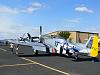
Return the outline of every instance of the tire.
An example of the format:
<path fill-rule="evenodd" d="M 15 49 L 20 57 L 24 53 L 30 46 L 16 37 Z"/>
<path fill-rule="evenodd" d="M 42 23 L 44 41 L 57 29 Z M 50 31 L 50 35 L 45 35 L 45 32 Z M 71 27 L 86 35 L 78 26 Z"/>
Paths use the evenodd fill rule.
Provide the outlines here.
<path fill-rule="evenodd" d="M 67 51 L 66 49 L 66 55 L 67 53 L 69 57 L 70 56 L 73 54 L 69 52 L 69 48 Z"/>
<path fill-rule="evenodd" d="M 50 51 L 49 47 L 46 47 L 46 53 L 49 53 L 50 55 Z"/>
<path fill-rule="evenodd" d="M 78 61 L 79 57 L 78 58 L 78 53 L 76 53 L 74 58 L 75 58 L 76 61 Z"/>
<path fill-rule="evenodd" d="M 37 55 L 38 54 L 38 50 L 36 50 L 35 54 Z"/>
<path fill-rule="evenodd" d="M 63 47 L 61 45 L 60 50 L 60 55 L 62 55 L 63 51 Z"/>

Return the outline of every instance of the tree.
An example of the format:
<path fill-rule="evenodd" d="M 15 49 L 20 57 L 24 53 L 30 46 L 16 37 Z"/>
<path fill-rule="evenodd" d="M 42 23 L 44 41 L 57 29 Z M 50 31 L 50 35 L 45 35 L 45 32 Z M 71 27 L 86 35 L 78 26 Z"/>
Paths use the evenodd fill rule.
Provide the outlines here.
<path fill-rule="evenodd" d="M 58 32 L 57 35 L 60 37 L 64 38 L 66 40 L 69 38 L 70 34 L 68 31 L 60 31 L 62 32 Z"/>

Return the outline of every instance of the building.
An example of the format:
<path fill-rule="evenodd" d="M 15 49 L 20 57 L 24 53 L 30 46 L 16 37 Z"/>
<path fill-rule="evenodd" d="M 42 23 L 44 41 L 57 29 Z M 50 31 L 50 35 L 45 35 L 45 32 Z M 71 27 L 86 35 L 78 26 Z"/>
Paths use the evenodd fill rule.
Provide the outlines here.
<path fill-rule="evenodd" d="M 90 36 L 95 34 L 96 35 L 98 36 L 100 34 L 96 33 L 88 32 L 74 31 L 68 31 L 70 34 L 69 38 L 72 42 L 79 43 L 84 43 L 88 40 Z M 48 35 L 53 36 L 57 36 L 57 33 L 62 31 L 56 31 L 54 32 L 48 33 Z"/>

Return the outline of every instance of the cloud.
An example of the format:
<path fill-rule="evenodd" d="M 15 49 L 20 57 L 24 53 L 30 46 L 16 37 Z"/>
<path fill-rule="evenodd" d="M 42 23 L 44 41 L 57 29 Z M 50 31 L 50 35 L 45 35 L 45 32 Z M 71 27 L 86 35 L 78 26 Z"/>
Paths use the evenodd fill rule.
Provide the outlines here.
<path fill-rule="evenodd" d="M 85 6 L 79 6 L 75 8 L 75 11 L 82 12 L 84 12 L 93 13 L 94 11 Z"/>
<path fill-rule="evenodd" d="M 8 6 L 0 6 L 0 13 L 9 13 L 13 14 L 22 13 L 31 13 L 42 8 L 43 7 L 44 7 L 41 3 L 37 2 L 32 2 L 31 4 L 23 8 L 12 8 Z"/>
<path fill-rule="evenodd" d="M 35 2 L 34 2 L 30 4 L 30 6 L 25 8 L 19 11 L 22 12 L 31 13 L 43 7 L 44 7 L 41 3 Z"/>
<path fill-rule="evenodd" d="M 12 8 L 5 6 L 0 6 L 0 13 L 18 13 L 18 10 L 16 8 Z"/>
<path fill-rule="evenodd" d="M 30 5 L 34 8 L 41 8 L 42 6 L 43 5 L 37 2 L 35 2 Z"/>
<path fill-rule="evenodd" d="M 71 24 L 80 23 L 80 18 L 75 18 L 71 19 L 65 19 L 65 23 Z"/>
<path fill-rule="evenodd" d="M 29 33 L 33 36 L 38 36 L 39 34 L 39 27 L 36 27 L 35 25 L 35 27 L 31 25 L 25 25 L 17 23 L 16 23 L 9 17 L 3 17 L 5 16 L 1 17 L 0 15 L 0 39 L 14 38 L 18 38 L 18 37 L 23 35 L 23 34 L 28 32 Z"/>
<path fill-rule="evenodd" d="M 99 38 L 100 36 L 100 26 L 92 25 L 87 25 L 90 27 L 86 27 L 85 26 L 84 31 L 96 33 L 99 33 Z"/>
<path fill-rule="evenodd" d="M 86 28 L 86 31 L 98 33 L 100 33 L 100 29 L 97 27 L 90 27 L 92 28 L 87 29 L 89 28 Z"/>
<path fill-rule="evenodd" d="M 11 24 L 7 25 L 0 26 L 0 37 L 3 37 L 1 38 L 0 39 L 14 38 L 17 38 L 21 36 L 26 33 L 29 33 L 33 36 L 39 36 L 39 27 L 35 27 L 27 25 L 23 25 L 19 24 L 20 25 L 16 24 L 18 25 L 9 25 Z"/>

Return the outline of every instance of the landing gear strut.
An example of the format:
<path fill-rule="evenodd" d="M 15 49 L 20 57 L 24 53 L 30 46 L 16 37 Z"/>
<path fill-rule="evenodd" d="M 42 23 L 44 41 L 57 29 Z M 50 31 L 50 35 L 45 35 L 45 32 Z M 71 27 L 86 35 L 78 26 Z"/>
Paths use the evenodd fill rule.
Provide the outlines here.
<path fill-rule="evenodd" d="M 74 55 L 75 60 L 77 61 L 79 59 L 78 55 L 78 52 L 75 52 Z"/>

